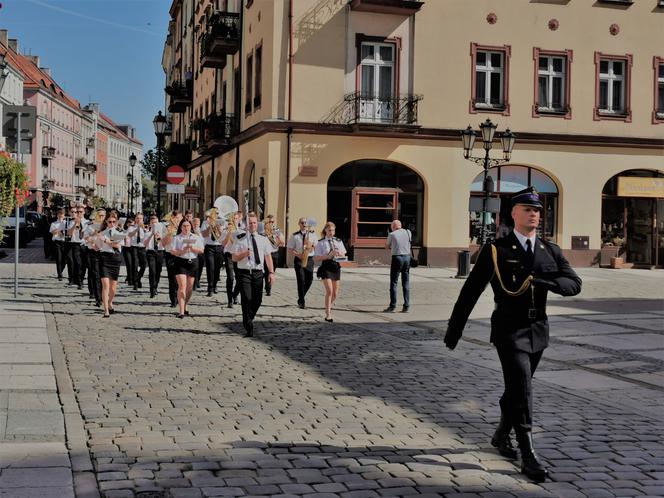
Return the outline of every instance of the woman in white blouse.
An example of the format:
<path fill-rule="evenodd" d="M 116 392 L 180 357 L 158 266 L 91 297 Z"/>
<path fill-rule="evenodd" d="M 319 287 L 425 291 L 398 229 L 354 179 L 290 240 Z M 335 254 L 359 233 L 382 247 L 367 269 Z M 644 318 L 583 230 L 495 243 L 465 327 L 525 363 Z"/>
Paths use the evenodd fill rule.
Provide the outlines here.
<path fill-rule="evenodd" d="M 334 322 L 331 313 L 332 306 L 337 297 L 339 288 L 341 269 L 339 261 L 345 259 L 346 255 L 346 250 L 342 241 L 334 236 L 336 227 L 334 223 L 328 221 L 320 234 L 324 237 L 318 241 L 315 247 L 314 255 L 316 262 L 321 263 L 316 274 L 322 280 L 325 290 L 325 321 L 330 322 Z"/>
<path fill-rule="evenodd" d="M 180 223 L 178 228 L 177 235 L 172 238 L 170 253 L 175 257 L 173 263 L 173 268 L 178 287 L 177 295 L 179 306 L 179 311 L 178 318 L 182 318 L 186 315 L 190 315 L 187 309 L 191 296 L 198 269 L 198 255 L 204 253 L 204 241 L 202 237 L 192 232 L 192 224 L 184 218 Z"/>
<path fill-rule="evenodd" d="M 95 244 L 99 252 L 99 274 L 102 286 L 101 298 L 104 310 L 104 317 L 108 318 L 110 314 L 114 313 L 113 301 L 117 290 L 117 283 L 122 259 L 120 253 L 122 244 L 123 234 L 117 228 L 117 213 L 111 211 L 102 224 L 101 230 L 96 237 Z"/>

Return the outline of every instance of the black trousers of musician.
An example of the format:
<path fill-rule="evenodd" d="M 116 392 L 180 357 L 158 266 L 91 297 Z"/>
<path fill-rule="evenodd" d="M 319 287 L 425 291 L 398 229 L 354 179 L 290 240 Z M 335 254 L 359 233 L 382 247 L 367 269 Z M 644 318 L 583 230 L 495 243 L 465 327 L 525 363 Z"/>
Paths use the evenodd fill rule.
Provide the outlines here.
<path fill-rule="evenodd" d="M 510 420 L 516 434 L 524 434 L 532 430 L 533 407 L 532 398 L 532 378 L 542 356 L 543 351 L 532 353 L 522 351 L 509 347 L 502 346 L 497 348 L 502 368 L 505 387 L 504 392 L 500 399 L 501 412 Z"/>
<path fill-rule="evenodd" d="M 269 269 L 266 262 L 264 262 L 264 287 L 267 296 L 271 293 L 271 285 L 269 277 Z M 276 271 L 278 264 L 278 251 L 276 251 L 271 254 L 272 255 L 273 267 Z"/>
<path fill-rule="evenodd" d="M 122 251 L 122 257 L 125 265 L 126 271 L 126 278 L 125 280 L 128 285 L 133 285 L 133 271 L 131 253 L 132 252 L 130 247 L 125 247 Z"/>
<path fill-rule="evenodd" d="M 81 285 L 85 281 L 85 277 L 89 267 L 89 260 L 88 255 L 89 249 L 85 246 L 80 246 L 81 263 L 80 274 L 80 279 Z M 90 288 L 89 281 L 88 283 L 88 289 L 90 298 L 94 297 Z"/>
<path fill-rule="evenodd" d="M 224 258 L 222 245 L 205 245 L 204 254 L 207 283 L 207 291 L 210 292 L 217 288 L 218 283 L 220 279 L 220 273 Z"/>
<path fill-rule="evenodd" d="M 66 264 L 66 250 L 64 241 L 54 241 L 54 247 L 56 270 L 58 278 L 62 278 L 64 269 Z"/>
<path fill-rule="evenodd" d="M 203 271 L 205 268 L 205 255 L 203 254 L 198 254 L 197 257 L 197 268 L 194 288 L 196 289 L 200 287 L 200 282 L 202 275 Z"/>
<path fill-rule="evenodd" d="M 147 250 L 146 254 L 148 267 L 148 276 L 151 296 L 152 295 L 156 294 L 160 279 L 164 260 L 164 251 Z"/>
<path fill-rule="evenodd" d="M 54 259 L 54 242 L 52 239 L 52 235 L 48 230 L 42 234 L 43 240 L 44 255 L 46 259 L 47 258 Z"/>
<path fill-rule="evenodd" d="M 169 253 L 165 253 L 164 257 L 165 259 L 168 279 L 169 295 L 170 302 L 172 306 L 177 305 L 177 291 L 178 287 L 175 275 L 173 266 L 175 257 Z"/>
<path fill-rule="evenodd" d="M 225 259 L 226 275 L 226 288 L 228 300 L 229 303 L 232 303 L 234 299 L 236 299 L 240 292 L 240 288 L 239 281 L 237 274 L 237 263 L 233 262 L 231 254 L 226 252 L 224 255 Z"/>
<path fill-rule="evenodd" d="M 141 287 L 141 280 L 145 272 L 147 264 L 146 249 L 145 247 L 132 246 L 133 270 L 133 282 L 134 286 Z"/>
<path fill-rule="evenodd" d="M 69 282 L 78 286 L 82 285 L 81 278 L 81 267 L 82 263 L 81 258 L 81 245 L 77 242 L 68 242 L 66 245 L 66 257 Z"/>
<path fill-rule="evenodd" d="M 95 302 L 101 302 L 101 285 L 99 269 L 100 259 L 100 252 L 88 249 L 86 250 L 87 256 L 87 262 L 88 270 L 87 274 L 88 290 L 95 300 Z"/>
<path fill-rule="evenodd" d="M 303 305 L 305 304 L 305 297 L 312 284 L 314 271 L 314 258 L 312 257 L 308 258 L 307 264 L 303 266 L 301 258 L 295 257 L 294 260 L 294 268 L 297 282 L 298 300 L 298 304 Z"/>
<path fill-rule="evenodd" d="M 237 274 L 239 283 L 243 322 L 243 326 L 248 333 L 253 333 L 253 321 L 262 303 L 263 291 L 263 280 L 264 274 L 262 270 L 248 270 L 238 269 Z"/>

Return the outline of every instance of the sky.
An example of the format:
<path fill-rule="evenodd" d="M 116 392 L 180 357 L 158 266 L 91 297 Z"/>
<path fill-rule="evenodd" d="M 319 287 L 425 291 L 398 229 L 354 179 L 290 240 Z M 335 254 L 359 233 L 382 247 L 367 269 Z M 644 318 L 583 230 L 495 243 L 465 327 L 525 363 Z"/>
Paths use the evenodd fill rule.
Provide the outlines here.
<path fill-rule="evenodd" d="M 145 151 L 153 147 L 156 141 L 152 121 L 157 112 L 164 108 L 164 73 L 161 67 L 161 59 L 168 25 L 171 0 L 0 0 L 0 28 L 9 30 L 9 38 L 17 38 L 20 53 L 40 56 L 40 66 L 51 68 L 53 78 L 73 97 L 84 105 L 91 102 L 100 103 L 102 111 L 118 124 L 132 124 L 136 129 L 137 138 L 143 142 Z"/>

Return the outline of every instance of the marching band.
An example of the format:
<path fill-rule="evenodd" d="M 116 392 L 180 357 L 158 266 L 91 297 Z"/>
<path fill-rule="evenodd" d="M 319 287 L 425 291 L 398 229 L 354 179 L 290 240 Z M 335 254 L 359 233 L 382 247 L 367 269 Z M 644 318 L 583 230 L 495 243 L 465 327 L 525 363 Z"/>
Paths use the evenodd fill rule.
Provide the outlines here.
<path fill-rule="evenodd" d="M 234 199 L 222 195 L 206 213 L 203 222 L 189 211 L 182 213 L 174 209 L 161 220 L 152 213 L 146 225 L 142 212 L 124 219 L 114 210 L 98 209 L 85 218 L 83 205 L 73 205 L 68 213 L 63 209 L 58 210 L 56 219 L 50 227 L 55 253 L 56 274 L 61 281 L 66 268 L 68 284 L 82 289 L 86 276 L 89 297 L 107 318 L 115 312 L 114 301 L 123 260 L 126 271 L 126 284 L 135 291 L 142 289 L 142 279 L 147 269 L 150 300 L 157 296 L 164 265 L 168 276 L 169 299 L 171 307 L 178 308 L 176 315 L 180 319 L 191 315 L 188 306 L 204 270 L 206 275 L 208 298 L 217 293 L 223 268 L 226 274 L 227 307 L 233 308 L 241 295 L 243 322 L 247 337 L 253 335 L 253 320 L 261 304 L 263 293 L 269 297 L 275 280 L 280 248 L 284 247 L 294 258 L 298 292 L 298 305 L 304 309 L 306 295 L 313 281 L 314 261 L 320 262 L 319 275 L 326 291 L 325 320 L 331 322 L 331 308 L 338 292 L 339 274 L 338 261 L 346 255 L 343 243 L 334 237 L 334 225 L 327 222 L 319 240 L 315 232 L 316 220 L 299 218 L 299 230 L 286 240 L 273 215 L 269 215 L 260 223 L 253 212 L 247 213 L 247 222 Z"/>

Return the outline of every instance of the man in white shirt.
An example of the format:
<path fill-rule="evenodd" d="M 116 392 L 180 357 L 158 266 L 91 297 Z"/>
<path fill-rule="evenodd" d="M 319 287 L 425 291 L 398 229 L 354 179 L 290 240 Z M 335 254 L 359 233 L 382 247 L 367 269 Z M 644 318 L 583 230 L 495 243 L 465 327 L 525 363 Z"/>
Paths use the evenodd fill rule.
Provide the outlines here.
<path fill-rule="evenodd" d="M 207 281 L 207 296 L 210 297 L 218 292 L 217 287 L 219 281 L 223 258 L 222 233 L 222 227 L 217 218 L 216 209 L 214 207 L 206 213 L 206 218 L 201 227 L 201 234 L 204 238 L 205 244 L 204 256 Z"/>
<path fill-rule="evenodd" d="M 65 250 L 64 246 L 65 234 L 65 213 L 64 209 L 58 209 L 56 215 L 56 220 L 51 223 L 49 232 L 52 234 L 52 238 L 55 254 L 55 260 L 57 276 L 58 280 L 61 281 L 63 272 L 65 267 Z"/>
<path fill-rule="evenodd" d="M 82 268 L 81 245 L 84 241 L 84 231 L 87 220 L 83 217 L 84 209 L 81 205 L 76 205 L 70 209 L 73 217 L 67 224 L 66 229 L 66 234 L 69 241 L 67 244 L 67 264 L 69 283 L 77 286 L 78 289 L 82 289 Z"/>
<path fill-rule="evenodd" d="M 310 232 L 307 223 L 307 218 L 302 217 L 298 220 L 299 230 L 292 234 L 287 243 L 287 249 L 294 257 L 293 263 L 296 277 L 298 296 L 298 306 L 303 309 L 305 308 L 305 297 L 313 281 L 314 263 L 314 248 L 318 240 L 314 232 Z M 305 255 L 305 252 L 309 253 Z"/>
<path fill-rule="evenodd" d="M 147 264 L 146 249 L 143 242 L 147 232 L 144 222 L 144 218 L 142 213 L 136 213 L 134 220 L 134 224 L 132 229 L 128 230 L 128 239 L 131 245 L 128 252 L 130 265 L 127 270 L 130 275 L 130 281 L 133 285 L 133 289 L 137 290 L 142 287 L 141 280 L 145 272 Z"/>
<path fill-rule="evenodd" d="M 258 221 L 255 213 L 249 213 L 247 220 L 247 231 L 244 236 L 238 235 L 231 249 L 232 259 L 237 265 L 237 272 L 240 288 L 243 323 L 246 332 L 244 336 L 251 337 L 254 331 L 253 321 L 262 302 L 263 292 L 263 282 L 264 274 L 263 267 L 264 261 L 267 265 L 271 283 L 275 280 L 274 268 L 271 254 L 274 248 L 266 237 L 257 233 Z"/>

